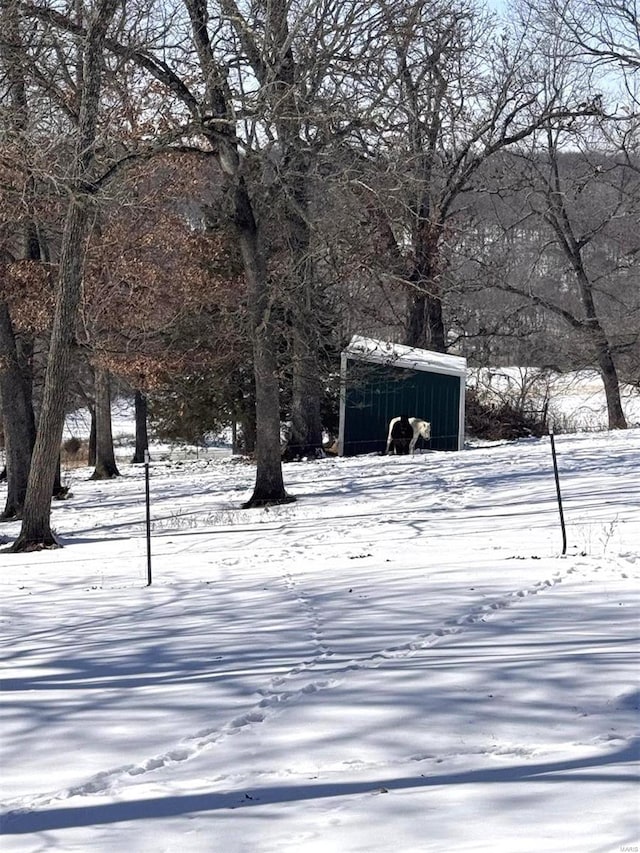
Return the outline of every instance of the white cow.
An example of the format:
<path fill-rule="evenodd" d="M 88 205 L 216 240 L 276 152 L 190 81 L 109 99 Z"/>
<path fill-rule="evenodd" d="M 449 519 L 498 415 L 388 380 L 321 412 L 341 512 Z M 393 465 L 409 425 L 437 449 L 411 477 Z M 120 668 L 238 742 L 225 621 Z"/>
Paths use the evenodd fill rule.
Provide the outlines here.
<path fill-rule="evenodd" d="M 413 436 L 410 442 L 409 451 L 413 455 L 419 436 L 428 441 L 431 435 L 431 423 L 422 419 L 414 417 L 408 419 L 413 429 Z M 393 426 L 400 421 L 400 417 L 396 417 L 390 421 L 388 431 L 388 436 L 386 448 L 386 454 L 388 454 L 391 446 Z"/>

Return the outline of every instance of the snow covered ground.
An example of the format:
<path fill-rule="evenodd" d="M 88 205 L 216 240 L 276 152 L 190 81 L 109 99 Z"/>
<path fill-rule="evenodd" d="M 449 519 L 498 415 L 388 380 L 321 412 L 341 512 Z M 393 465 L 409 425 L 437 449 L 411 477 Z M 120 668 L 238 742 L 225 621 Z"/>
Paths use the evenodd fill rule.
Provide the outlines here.
<path fill-rule="evenodd" d="M 284 466 L 287 487 L 298 502 L 262 511 L 238 509 L 253 487 L 254 468 L 233 458 L 151 464 L 153 584 L 147 588 L 143 468 L 123 465 L 121 479 L 92 483 L 86 470 L 70 472 L 72 499 L 53 505 L 53 523 L 65 545 L 62 550 L 26 555 L 1 554 L 3 682 L 0 769 L 3 853 L 49 851 L 169 853 L 453 853 L 459 851 L 615 853 L 640 849 L 638 798 L 638 571 L 640 567 L 640 429 L 556 437 L 569 548 L 563 558 L 549 439 L 473 447 L 461 453 L 426 453 L 413 457 L 330 459 Z M 18 524 L 1 528 L 11 538 Z"/>

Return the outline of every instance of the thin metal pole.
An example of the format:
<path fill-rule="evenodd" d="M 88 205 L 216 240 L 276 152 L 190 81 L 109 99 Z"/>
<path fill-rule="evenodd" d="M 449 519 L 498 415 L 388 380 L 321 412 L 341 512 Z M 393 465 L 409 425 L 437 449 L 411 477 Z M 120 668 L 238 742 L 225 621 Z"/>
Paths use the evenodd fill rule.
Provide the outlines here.
<path fill-rule="evenodd" d="M 564 518 L 560 485 L 555 446 L 554 435 L 552 430 L 549 430 L 553 462 L 555 480 L 557 497 L 563 542 L 562 555 L 566 554 L 567 543 L 565 522 Z"/>
<path fill-rule="evenodd" d="M 150 586 L 152 582 L 151 555 L 151 529 L 150 506 L 150 484 L 149 461 L 149 452 L 145 451 L 144 461 L 145 471 L 145 491 L 146 513 L 146 529 L 147 551 L 147 586 Z"/>

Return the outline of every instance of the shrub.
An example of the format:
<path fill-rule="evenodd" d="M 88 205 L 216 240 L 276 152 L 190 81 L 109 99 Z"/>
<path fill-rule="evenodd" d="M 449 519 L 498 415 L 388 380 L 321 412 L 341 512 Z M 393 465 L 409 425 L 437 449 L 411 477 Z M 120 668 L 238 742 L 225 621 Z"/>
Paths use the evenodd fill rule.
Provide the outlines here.
<path fill-rule="evenodd" d="M 62 443 L 61 462 L 64 468 L 73 468 L 88 464 L 89 452 L 88 442 L 75 437 L 71 437 Z"/>
<path fill-rule="evenodd" d="M 77 456 L 82 448 L 82 441 L 78 438 L 73 436 L 63 442 L 62 448 L 64 452 L 68 455 L 73 457 Z"/>
<path fill-rule="evenodd" d="M 466 395 L 466 421 L 469 434 L 474 437 L 489 440 L 513 440 L 518 438 L 535 436 L 539 437 L 547 432 L 545 413 L 527 413 L 519 409 L 507 400 L 494 403 L 482 400 L 475 389 L 468 389 Z"/>

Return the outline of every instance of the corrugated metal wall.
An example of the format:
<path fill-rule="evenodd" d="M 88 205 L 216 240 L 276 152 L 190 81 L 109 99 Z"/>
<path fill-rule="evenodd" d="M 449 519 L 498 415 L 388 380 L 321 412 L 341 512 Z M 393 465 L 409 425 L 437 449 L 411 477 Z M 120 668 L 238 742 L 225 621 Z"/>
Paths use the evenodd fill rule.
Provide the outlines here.
<path fill-rule="evenodd" d="M 460 377 L 385 366 L 348 360 L 344 430 L 344 455 L 385 452 L 389 420 L 402 414 L 430 421 L 432 437 L 427 446 L 436 450 L 458 450 L 459 434 Z M 416 449 L 424 446 L 421 438 Z"/>

